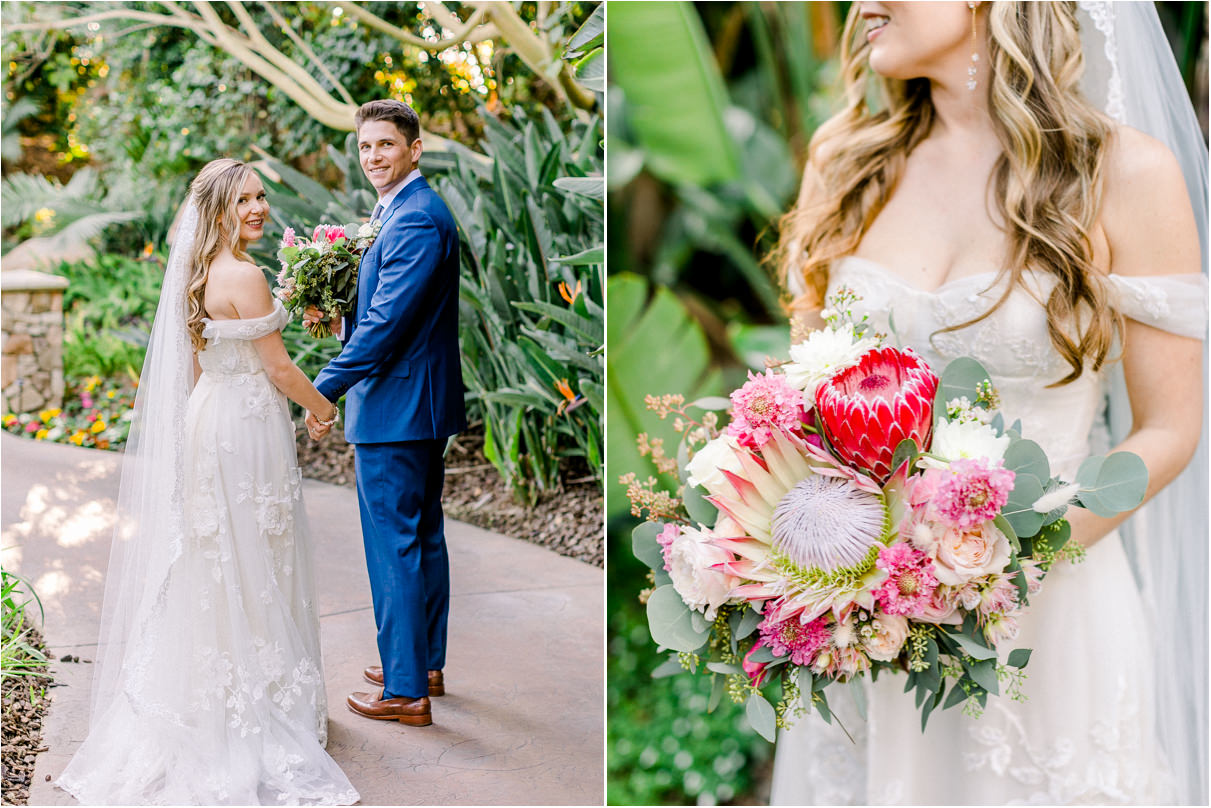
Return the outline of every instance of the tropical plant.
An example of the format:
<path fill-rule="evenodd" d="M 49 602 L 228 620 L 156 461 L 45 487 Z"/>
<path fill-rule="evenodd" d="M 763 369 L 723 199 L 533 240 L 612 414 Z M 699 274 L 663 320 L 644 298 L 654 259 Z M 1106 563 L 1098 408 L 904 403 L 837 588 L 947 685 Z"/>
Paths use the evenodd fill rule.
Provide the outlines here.
<path fill-rule="evenodd" d="M 548 112 L 538 122 L 518 115 L 515 124 L 487 118 L 485 152 L 494 159 L 490 168 L 462 159 L 437 180 L 437 190 L 448 203 L 464 238 L 460 317 L 460 333 L 467 401 L 485 423 L 485 454 L 522 500 L 532 501 L 540 492 L 558 489 L 561 457 L 582 457 L 595 477 L 601 481 L 604 358 L 602 164 L 600 119 L 575 125 L 566 134 Z"/>
<path fill-rule="evenodd" d="M 11 162 L 20 159 L 21 153 L 20 136 L 17 125 L 37 111 L 37 106 L 31 99 L 22 98 L 11 104 L 6 105 L 0 125 L 0 158 L 7 162 Z"/>
<path fill-rule="evenodd" d="M 94 169 L 84 168 L 74 174 L 66 185 L 53 178 L 27 174 L 15 174 L 4 178 L 0 190 L 0 224 L 6 232 L 12 231 L 21 239 L 35 237 L 44 240 L 43 253 L 61 254 L 86 244 L 111 225 L 134 220 L 144 215 L 139 211 L 115 209 Z"/>
<path fill-rule="evenodd" d="M 67 376 L 99 376 L 109 379 L 137 379 L 142 365 L 163 278 L 163 259 L 138 260 L 119 255 L 106 254 L 89 261 L 61 263 L 55 273 L 67 278 L 69 283 L 64 293 L 64 309 L 66 325 L 64 340 L 64 369 Z"/>

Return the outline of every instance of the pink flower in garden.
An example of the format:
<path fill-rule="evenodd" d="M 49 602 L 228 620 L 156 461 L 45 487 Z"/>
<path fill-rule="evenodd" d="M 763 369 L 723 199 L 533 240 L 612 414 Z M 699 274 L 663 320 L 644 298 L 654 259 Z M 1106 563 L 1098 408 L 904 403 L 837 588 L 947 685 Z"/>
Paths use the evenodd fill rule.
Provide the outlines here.
<path fill-rule="evenodd" d="M 919 616 L 929 605 L 938 583 L 932 571 L 933 564 L 928 556 L 907 543 L 899 542 L 881 550 L 876 563 L 878 568 L 888 573 L 888 577 L 874 593 L 884 613 L 891 615 Z"/>
<path fill-rule="evenodd" d="M 727 433 L 737 439 L 741 444 L 758 450 L 770 440 L 771 430 L 776 428 L 788 432 L 799 430 L 806 414 L 802 405 L 802 392 L 790 386 L 783 375 L 767 370 L 764 375 L 749 373 L 749 381 L 731 394 L 733 420 L 728 427 Z"/>
<path fill-rule="evenodd" d="M 667 572 L 671 572 L 670 554 L 672 544 L 678 536 L 680 531 L 676 524 L 672 523 L 667 523 L 657 539 L 662 549 L 662 556 L 664 560 L 664 564 L 663 569 Z"/>
<path fill-rule="evenodd" d="M 793 618 L 772 624 L 768 618 L 758 626 L 762 643 L 769 646 L 774 655 L 779 657 L 789 655 L 793 663 L 799 665 L 810 665 L 820 650 L 828 646 L 832 637 L 832 632 L 827 623 L 828 617 L 822 617 L 805 624 L 801 623 L 798 619 Z"/>
<path fill-rule="evenodd" d="M 293 228 L 287 227 L 284 232 L 281 244 L 282 247 L 290 247 L 295 245 L 295 232 Z"/>
<path fill-rule="evenodd" d="M 38 421 L 32 421 L 26 425 L 25 430 L 28 433 L 35 433 L 40 429 Z"/>
<path fill-rule="evenodd" d="M 940 519 L 951 526 L 967 530 L 996 517 L 1007 502 L 1015 477 L 1013 470 L 1004 469 L 999 461 L 994 466 L 983 460 L 959 459 L 950 463 L 948 469 L 929 469 L 922 476 L 936 475 L 937 481 L 932 503 Z"/>
<path fill-rule="evenodd" d="M 86 392 L 81 395 L 81 404 L 84 409 L 90 409 L 94 406 L 94 402 L 87 392 Z"/>

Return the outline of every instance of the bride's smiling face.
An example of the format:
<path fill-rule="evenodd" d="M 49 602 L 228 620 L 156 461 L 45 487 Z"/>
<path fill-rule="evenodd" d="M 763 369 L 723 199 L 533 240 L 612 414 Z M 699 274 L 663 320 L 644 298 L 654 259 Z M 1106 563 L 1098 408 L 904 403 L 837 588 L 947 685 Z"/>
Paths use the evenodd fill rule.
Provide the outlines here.
<path fill-rule="evenodd" d="M 950 0 L 941 2 L 861 2 L 859 14 L 865 24 L 865 35 L 870 46 L 869 62 L 872 70 L 884 77 L 903 80 L 922 77 L 931 78 L 947 76 L 954 71 L 950 66 L 957 60 L 970 59 L 971 47 L 972 11 L 966 2 Z"/>
<path fill-rule="evenodd" d="M 236 217 L 240 227 L 240 241 L 245 244 L 259 240 L 264 235 L 264 226 L 268 219 L 269 209 L 263 184 L 255 171 L 250 171 L 236 199 Z"/>

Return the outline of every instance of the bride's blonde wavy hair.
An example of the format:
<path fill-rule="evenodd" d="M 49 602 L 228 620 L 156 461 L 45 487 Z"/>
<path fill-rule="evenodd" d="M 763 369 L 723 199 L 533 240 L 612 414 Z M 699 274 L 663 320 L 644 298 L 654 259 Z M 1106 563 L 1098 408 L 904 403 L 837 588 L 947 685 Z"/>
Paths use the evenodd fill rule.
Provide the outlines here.
<path fill-rule="evenodd" d="M 198 211 L 198 223 L 190 263 L 189 277 L 186 289 L 186 324 L 195 352 L 203 350 L 205 345 L 202 320 L 205 316 L 204 298 L 210 265 L 225 245 L 241 260 L 252 261 L 239 245 L 240 226 L 236 211 L 236 201 L 245 181 L 253 169 L 245 163 L 229 158 L 219 158 L 205 165 L 190 184 L 190 193 Z"/>
<path fill-rule="evenodd" d="M 1015 2 L 1000 0 L 986 4 L 992 81 L 987 93 L 994 128 L 1003 148 L 992 173 L 994 196 L 1010 242 L 1003 270 L 1010 278 L 994 307 L 973 320 L 943 329 L 951 332 L 979 322 L 1002 305 L 1028 268 L 1049 272 L 1059 280 L 1045 303 L 1051 342 L 1072 368 L 1057 384 L 1067 384 L 1080 376 L 1087 361 L 1095 371 L 1103 365 L 1121 328 L 1121 317 L 1111 309 L 1101 277 L 1094 265 L 1090 232 L 1100 209 L 1104 154 L 1114 124 L 1080 95 L 1077 84 L 1085 68 L 1074 2 Z M 846 107 L 819 127 L 812 139 L 798 204 L 781 219 L 779 244 L 772 256 L 785 289 L 791 273 L 801 273 L 808 293 L 790 302 L 791 309 L 817 308 L 823 303 L 830 263 L 853 252 L 894 191 L 910 152 L 927 136 L 935 119 L 928 79 L 895 80 L 881 77 L 868 68 L 868 48 L 856 3 L 845 22 L 841 58 Z M 866 103 L 872 88 L 883 98 L 883 109 L 873 110 Z M 1077 330 L 1075 338 L 1064 330 L 1070 326 Z"/>

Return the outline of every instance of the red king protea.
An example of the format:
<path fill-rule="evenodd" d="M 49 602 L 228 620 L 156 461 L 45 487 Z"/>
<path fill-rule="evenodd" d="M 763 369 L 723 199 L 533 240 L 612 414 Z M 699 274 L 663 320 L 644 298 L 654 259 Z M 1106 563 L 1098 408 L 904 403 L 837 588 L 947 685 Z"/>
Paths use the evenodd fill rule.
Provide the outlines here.
<path fill-rule="evenodd" d="M 826 435 L 842 461 L 867 471 L 882 484 L 892 473 L 891 463 L 896 446 L 906 438 L 913 438 L 921 448 L 927 448 L 932 426 L 932 407 L 939 380 L 937 376 L 921 358 L 909 350 L 883 348 L 870 351 L 854 366 L 840 372 L 819 386 L 816 393 L 816 409 Z"/>

